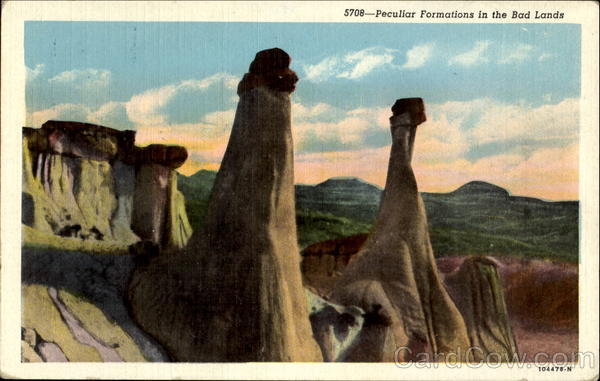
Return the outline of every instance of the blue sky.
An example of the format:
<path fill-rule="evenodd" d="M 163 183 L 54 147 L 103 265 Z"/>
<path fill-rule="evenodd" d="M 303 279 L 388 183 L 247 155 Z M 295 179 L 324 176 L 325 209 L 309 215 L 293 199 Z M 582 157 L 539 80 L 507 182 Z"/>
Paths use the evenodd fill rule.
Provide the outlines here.
<path fill-rule="evenodd" d="M 137 129 L 139 144 L 159 143 L 182 144 L 190 150 L 190 158 L 181 171 L 188 175 L 201 168 L 217 169 L 226 144 L 237 101 L 235 87 L 257 51 L 278 46 L 292 55 L 292 67 L 301 79 L 292 97 L 297 182 L 315 183 L 332 176 L 358 176 L 383 186 L 390 140 L 388 124 L 389 110 L 396 98 L 420 96 L 425 100 L 429 119 L 419 130 L 414 167 L 423 190 L 448 191 L 469 180 L 489 180 L 514 192 L 552 199 L 577 199 L 577 164 L 580 81 L 580 27 L 573 24 L 449 24 L 249 23 L 27 22 L 25 30 L 25 62 L 28 72 L 26 99 L 29 125 L 36 126 L 49 119 L 90 121 L 121 129 Z"/>

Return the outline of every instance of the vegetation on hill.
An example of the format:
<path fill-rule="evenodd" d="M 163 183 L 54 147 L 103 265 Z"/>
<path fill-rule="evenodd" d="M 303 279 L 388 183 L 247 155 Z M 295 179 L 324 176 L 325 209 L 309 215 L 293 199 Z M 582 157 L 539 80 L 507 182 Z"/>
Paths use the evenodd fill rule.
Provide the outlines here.
<path fill-rule="evenodd" d="M 362 233 L 368 233 L 371 229 L 371 225 L 349 219 L 342 217 L 338 217 L 331 214 L 307 209 L 298 210 L 296 216 L 299 245 L 302 248 L 315 243 L 336 238 L 340 238 Z"/>
<path fill-rule="evenodd" d="M 549 258 L 576 262 L 578 258 L 578 230 L 579 206 L 577 201 L 550 202 L 528 197 L 511 196 L 508 191 L 495 185 L 475 180 L 449 193 L 422 193 L 427 213 L 433 250 L 437 256 L 458 255 L 508 255 L 512 256 Z M 378 210 L 382 189 L 356 178 L 333 178 L 315 186 L 296 185 L 298 239 L 301 248 L 314 243 L 369 232 Z M 179 189 L 185 194 L 188 217 L 194 229 L 201 227 L 205 215 L 210 191 L 216 175 L 214 171 L 202 170 L 189 177 L 179 175 Z"/>

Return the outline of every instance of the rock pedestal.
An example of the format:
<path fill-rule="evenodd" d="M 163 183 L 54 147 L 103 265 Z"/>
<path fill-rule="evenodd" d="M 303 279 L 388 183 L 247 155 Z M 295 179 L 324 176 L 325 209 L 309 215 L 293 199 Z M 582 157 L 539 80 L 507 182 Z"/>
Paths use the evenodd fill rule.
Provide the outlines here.
<path fill-rule="evenodd" d="M 505 299 L 502 282 L 497 270 L 497 262 L 487 257 L 474 257 L 466 259 L 458 270 L 446 276 L 445 281 L 449 291 L 455 301 L 465 320 L 472 349 L 470 361 L 483 361 L 488 355 L 496 357 L 490 357 L 490 361 L 513 361 L 518 352 L 515 338 L 512 331 Z"/>
<path fill-rule="evenodd" d="M 157 338 L 177 361 L 211 362 L 218 361 L 236 362 L 245 361 L 323 361 L 320 351 L 312 335 L 301 278 L 296 232 L 293 175 L 293 147 L 291 129 L 290 96 L 298 77 L 289 69 L 290 57 L 279 48 L 259 52 L 238 87 L 240 99 L 227 148 L 211 194 L 204 229 L 194 233 L 183 255 L 160 257 L 134 275 L 130 288 L 132 309 L 141 326 Z"/>
<path fill-rule="evenodd" d="M 411 165 L 413 149 L 417 125 L 425 121 L 424 105 L 420 98 L 399 99 L 392 109 L 391 125 L 392 145 L 386 184 L 373 232 L 355 259 L 348 266 L 336 284 L 331 299 L 343 305 L 357 305 L 368 313 L 379 314 L 382 321 L 390 320 L 389 328 L 394 339 L 394 348 L 407 347 L 412 351 L 402 351 L 406 354 L 420 352 L 439 354 L 468 348 L 469 341 L 464 321 L 442 284 L 434 259 L 429 238 L 427 220 L 423 203 Z M 376 355 L 385 361 L 394 361 L 394 354 L 389 352 Z M 384 337 L 382 324 L 378 324 L 377 335 Z M 385 348 L 380 341 L 375 347 Z"/>

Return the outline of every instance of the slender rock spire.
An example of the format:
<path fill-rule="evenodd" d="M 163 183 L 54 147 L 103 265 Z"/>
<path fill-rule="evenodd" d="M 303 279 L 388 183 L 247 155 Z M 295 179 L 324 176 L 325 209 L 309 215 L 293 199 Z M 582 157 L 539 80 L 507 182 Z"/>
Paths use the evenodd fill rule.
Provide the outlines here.
<path fill-rule="evenodd" d="M 344 305 L 354 304 L 372 313 L 377 312 L 391 320 L 391 331 L 396 347 L 410 347 L 413 355 L 418 351 L 441 353 L 467 349 L 469 342 L 464 321 L 442 284 L 434 259 L 429 237 L 427 221 L 424 206 L 411 165 L 417 126 L 426 120 L 423 102 L 419 97 L 397 100 L 392 109 L 393 115 L 390 119 L 392 139 L 392 145 L 386 183 L 374 229 L 370 237 L 353 262 L 347 268 L 335 286 L 332 299 Z M 380 353 L 380 357 L 388 361 L 393 359 L 391 353 Z M 379 343 L 379 348 L 374 350 L 384 351 L 383 343 Z"/>

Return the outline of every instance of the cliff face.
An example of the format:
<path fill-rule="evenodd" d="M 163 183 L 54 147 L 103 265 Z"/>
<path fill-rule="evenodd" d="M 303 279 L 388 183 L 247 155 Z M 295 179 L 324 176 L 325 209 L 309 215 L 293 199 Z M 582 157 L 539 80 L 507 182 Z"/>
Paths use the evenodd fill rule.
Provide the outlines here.
<path fill-rule="evenodd" d="M 118 242 L 127 245 L 140 240 L 146 240 L 165 248 L 183 247 L 191 235 L 191 229 L 186 214 L 182 195 L 177 189 L 175 168 L 179 167 L 188 157 L 184 147 L 156 145 L 141 148 L 134 145 L 135 131 L 119 131 L 105 127 L 75 122 L 47 121 L 41 129 L 23 128 L 23 164 L 22 223 L 40 232 L 66 237 L 75 237 L 84 240 Z"/>

